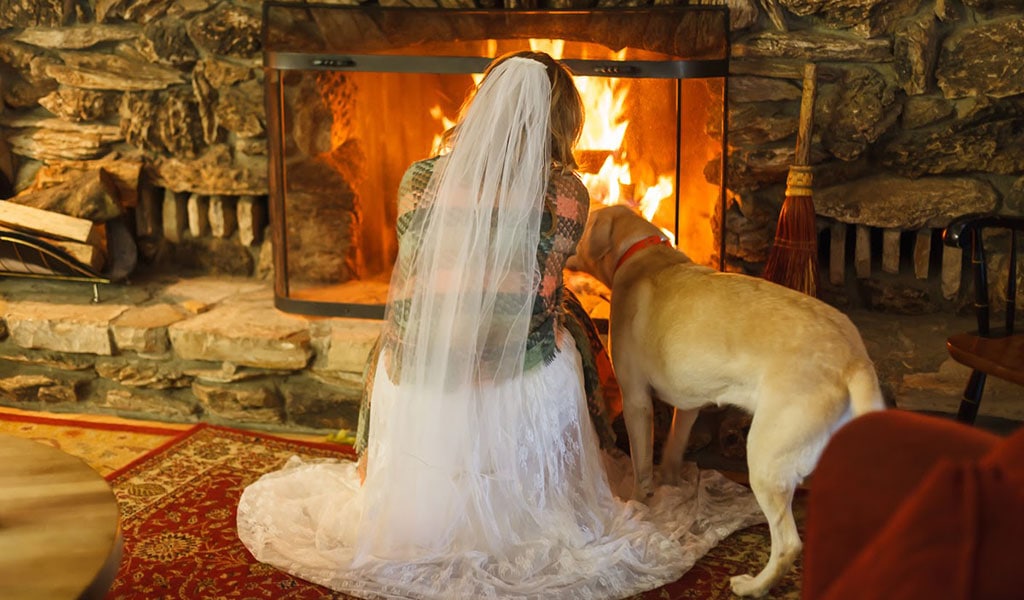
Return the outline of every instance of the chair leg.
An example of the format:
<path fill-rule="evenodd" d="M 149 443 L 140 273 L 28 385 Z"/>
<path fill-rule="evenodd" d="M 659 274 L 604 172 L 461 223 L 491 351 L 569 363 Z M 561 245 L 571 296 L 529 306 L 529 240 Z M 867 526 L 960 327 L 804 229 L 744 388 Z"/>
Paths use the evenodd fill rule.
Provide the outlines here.
<path fill-rule="evenodd" d="M 957 416 L 957 421 L 969 424 L 973 424 L 977 414 L 986 380 L 986 375 L 983 371 L 973 370 L 966 385 L 962 400 L 960 404 Z"/>

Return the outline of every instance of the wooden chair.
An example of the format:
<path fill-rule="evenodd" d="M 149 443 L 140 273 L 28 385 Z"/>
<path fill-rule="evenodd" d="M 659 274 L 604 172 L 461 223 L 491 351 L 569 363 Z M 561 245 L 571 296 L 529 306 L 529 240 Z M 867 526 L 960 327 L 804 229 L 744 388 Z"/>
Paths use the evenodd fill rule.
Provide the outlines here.
<path fill-rule="evenodd" d="M 957 415 L 957 421 L 973 424 L 979 407 L 987 376 L 991 375 L 1024 386 L 1024 334 L 1015 330 L 1018 255 L 1020 251 L 1018 240 L 1024 230 L 1024 217 L 988 214 L 974 214 L 955 218 L 945 230 L 943 237 L 944 245 L 962 248 L 970 258 L 974 284 L 974 303 L 977 321 L 977 331 L 961 333 L 950 336 L 947 341 L 947 349 L 954 360 L 972 369 Z M 991 325 L 989 283 L 991 265 L 986 264 L 986 243 L 993 247 L 996 243 L 1007 252 L 1005 319 L 1001 325 Z"/>

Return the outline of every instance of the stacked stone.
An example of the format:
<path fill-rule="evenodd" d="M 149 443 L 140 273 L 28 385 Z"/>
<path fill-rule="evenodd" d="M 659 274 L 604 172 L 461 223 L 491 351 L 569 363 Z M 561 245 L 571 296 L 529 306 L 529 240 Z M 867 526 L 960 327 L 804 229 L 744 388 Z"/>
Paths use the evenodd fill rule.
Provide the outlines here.
<path fill-rule="evenodd" d="M 0 404 L 34 410 L 108 413 L 181 422 L 203 421 L 237 426 L 299 431 L 332 431 L 356 428 L 364 365 L 380 329 L 380 321 L 352 319 L 310 320 L 275 311 L 268 283 L 243 278 L 195 277 L 103 290 L 101 303 L 93 303 L 86 285 L 23 279 L 0 279 Z"/>
<path fill-rule="evenodd" d="M 795 87 L 803 62 L 819 63 L 819 83 L 812 162 L 815 166 L 815 205 L 831 259 L 824 263 L 835 292 L 846 282 L 847 243 L 854 245 L 854 274 L 870 307 L 920 313 L 949 307 L 942 302 L 960 295 L 961 258 L 958 251 L 945 248 L 938 268 L 930 264 L 940 232 L 953 216 L 972 212 L 1001 211 L 1010 214 L 1024 214 L 1024 12 L 1019 1 L 1007 0 L 921 1 L 771 0 L 759 3 L 766 17 L 747 29 L 733 32 L 733 77 L 730 83 L 730 135 L 729 186 L 738 201 L 728 217 L 730 262 L 733 268 L 758 273 L 771 245 L 787 167 L 792 162 L 799 92 Z M 934 286 L 906 284 L 908 277 L 885 278 L 903 272 L 914 278 L 937 280 Z M 909 257 L 900 257 L 900 249 L 914 248 Z"/>
<path fill-rule="evenodd" d="M 0 17 L 0 61 L 8 68 L 2 76 L 3 101 L 7 108 L 0 117 L 0 131 L 15 159 L 14 191 L 91 169 L 123 172 L 135 165 L 135 179 L 119 182 L 124 189 L 123 204 L 136 210 L 144 259 L 167 255 L 206 272 L 255 275 L 264 236 L 268 169 L 259 39 L 261 24 L 258 3 L 140 3 L 102 0 L 92 3 L 9 1 Z M 190 240 L 160 236 L 160 215 L 176 224 L 178 203 L 162 204 L 164 191 L 173 198 L 181 194 L 195 207 L 182 213 L 189 221 Z M 160 252 L 163 239 L 174 242 L 173 252 Z M 268 253 L 263 252 L 264 272 L 270 269 Z"/>
<path fill-rule="evenodd" d="M 728 185 L 733 204 L 727 215 L 728 268 L 758 274 L 771 244 L 793 153 L 803 64 L 817 61 L 820 75 L 811 159 L 815 167 L 815 202 L 829 248 L 828 279 L 837 287 L 851 275 L 870 284 L 910 262 L 914 279 L 942 271 L 940 299 L 952 297 L 959 287 L 960 257 L 947 254 L 933 267 L 936 234 L 956 214 L 989 210 L 1024 213 L 1024 14 L 1020 0 L 380 0 L 383 6 L 534 9 L 638 7 L 689 3 L 730 5 L 732 53 L 730 88 Z M 266 275 L 271 267 L 262 228 L 268 169 L 261 57 L 261 3 L 257 0 L 191 0 L 183 2 L 96 0 L 81 2 L 6 0 L 0 13 L 0 87 L 4 108 L 0 114 L 0 163 L 18 188 L 100 161 L 140 161 L 151 189 L 139 190 L 141 249 L 159 256 L 161 239 L 175 243 L 175 259 L 216 272 Z M 937 302 L 910 288 L 886 308 L 911 311 L 933 309 Z M 324 239 L 326 226 L 316 220 L 305 238 Z M 846 269 L 846 243 L 855 246 L 853 269 Z M 298 117 L 296 127 L 323 124 L 316 118 Z M 332 217 L 332 233 L 353 225 Z M 877 297 L 893 298 L 893 286 L 877 290 Z M 350 267 L 324 263 L 331 273 Z M 5 146 L 14 160 L 3 159 Z"/>

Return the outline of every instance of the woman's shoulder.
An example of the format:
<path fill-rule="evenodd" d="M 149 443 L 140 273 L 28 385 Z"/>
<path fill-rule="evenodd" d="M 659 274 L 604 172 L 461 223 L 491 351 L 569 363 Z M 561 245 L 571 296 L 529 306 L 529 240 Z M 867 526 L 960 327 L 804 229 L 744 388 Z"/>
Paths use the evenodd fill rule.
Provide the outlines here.
<path fill-rule="evenodd" d="M 435 164 L 444 156 L 442 155 L 437 155 L 419 160 L 413 162 L 410 168 L 433 169 Z"/>
<path fill-rule="evenodd" d="M 429 158 L 418 160 L 410 164 L 405 173 L 404 177 L 408 178 L 426 173 L 428 175 L 432 173 L 439 158 L 439 156 L 435 156 Z"/>
<path fill-rule="evenodd" d="M 401 194 L 421 193 L 425 188 L 435 169 L 435 165 L 439 157 L 432 157 L 430 158 L 416 161 L 410 164 L 403 175 L 399 189 Z"/>
<path fill-rule="evenodd" d="M 579 202 L 589 203 L 589 193 L 586 187 L 577 173 L 570 171 L 563 172 L 556 170 L 551 174 L 550 181 L 554 192 L 559 198 L 573 199 Z"/>
<path fill-rule="evenodd" d="M 578 173 L 572 170 L 565 170 L 558 168 L 553 168 L 550 176 L 551 180 L 570 182 L 574 185 L 584 186 L 584 185 Z"/>

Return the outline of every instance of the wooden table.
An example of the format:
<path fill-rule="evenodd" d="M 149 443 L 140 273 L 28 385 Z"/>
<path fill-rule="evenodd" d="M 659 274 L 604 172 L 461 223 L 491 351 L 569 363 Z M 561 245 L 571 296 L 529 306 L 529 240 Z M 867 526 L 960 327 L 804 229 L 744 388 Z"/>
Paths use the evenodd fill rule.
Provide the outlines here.
<path fill-rule="evenodd" d="M 100 475 L 80 459 L 42 443 L 0 433 L 0 598 L 7 600 L 32 600 L 102 598 L 112 582 L 120 563 L 122 546 L 117 503 L 110 487 Z"/>

